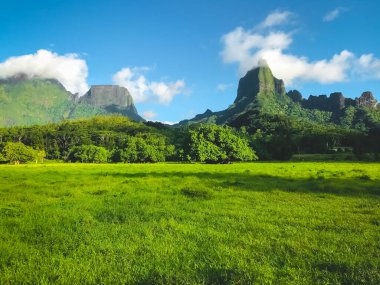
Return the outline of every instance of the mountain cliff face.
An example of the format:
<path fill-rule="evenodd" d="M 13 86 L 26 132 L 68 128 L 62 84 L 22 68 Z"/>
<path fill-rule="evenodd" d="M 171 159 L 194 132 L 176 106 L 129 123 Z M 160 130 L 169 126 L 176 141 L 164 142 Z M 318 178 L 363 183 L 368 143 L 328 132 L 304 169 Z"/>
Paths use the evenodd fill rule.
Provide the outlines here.
<path fill-rule="evenodd" d="M 251 70 L 243 77 L 239 81 L 236 99 L 225 111 L 213 112 L 208 109 L 205 113 L 195 116 L 193 119 L 181 121 L 178 125 L 188 125 L 196 123 L 204 123 L 227 124 L 237 127 L 246 126 L 248 125 L 254 129 L 254 120 L 260 116 L 276 116 L 280 115 L 295 118 L 315 124 L 334 124 L 343 126 L 349 128 L 355 128 L 364 129 L 380 124 L 380 106 L 377 102 L 372 93 L 368 91 L 363 93 L 360 97 L 355 99 L 347 98 L 340 92 L 336 92 L 332 93 L 328 96 L 324 95 L 316 96 L 310 95 L 308 99 L 304 99 L 299 91 L 293 90 L 286 93 L 283 81 L 274 77 L 268 65 L 261 63 L 259 67 Z"/>
<path fill-rule="evenodd" d="M 133 102 L 132 98 L 127 89 L 119 86 L 93 86 L 84 96 L 80 97 L 72 94 L 65 89 L 61 83 L 56 80 L 50 79 L 40 79 L 36 78 L 30 79 L 20 74 L 19 76 L 0 80 L 0 127 L 20 126 L 58 122 L 65 119 L 90 117 L 96 115 L 114 113 L 121 114 L 137 121 L 143 120 L 138 114 Z"/>
<path fill-rule="evenodd" d="M 116 113 L 121 114 L 130 118 L 136 121 L 143 121 L 144 119 L 138 115 L 137 111 L 133 103 L 132 97 L 127 89 L 123 87 L 114 85 L 93 85 L 90 89 L 85 95 L 78 99 L 79 104 L 86 104 L 104 109 L 108 113 Z"/>
<path fill-rule="evenodd" d="M 213 112 L 208 109 L 205 113 L 201 114 L 190 120 L 185 120 L 178 123 L 181 125 L 196 123 L 208 123 L 225 124 L 234 120 L 246 112 L 261 109 L 266 109 L 275 105 L 276 109 L 280 108 L 280 105 L 292 101 L 286 94 L 283 81 L 274 77 L 269 67 L 266 63 L 260 65 L 260 66 L 247 72 L 247 74 L 239 80 L 239 82 L 236 99 L 234 101 L 227 109 L 219 112 Z"/>
<path fill-rule="evenodd" d="M 239 105 L 243 107 L 251 102 L 258 96 L 274 96 L 276 97 L 285 96 L 285 87 L 283 81 L 278 79 L 274 77 L 271 71 L 268 66 L 264 66 L 248 71 L 244 77 L 240 79 L 237 92 L 237 96 L 233 104 Z"/>

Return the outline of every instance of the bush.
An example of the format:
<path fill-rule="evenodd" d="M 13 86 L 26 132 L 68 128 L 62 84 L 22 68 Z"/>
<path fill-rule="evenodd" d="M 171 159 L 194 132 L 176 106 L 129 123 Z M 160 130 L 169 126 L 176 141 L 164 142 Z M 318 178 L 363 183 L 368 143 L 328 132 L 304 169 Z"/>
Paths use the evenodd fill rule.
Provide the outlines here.
<path fill-rule="evenodd" d="M 112 161 L 117 162 L 161 162 L 166 160 L 166 157 L 172 157 L 174 152 L 174 146 L 166 144 L 165 138 L 159 136 L 147 135 L 143 135 L 141 136 L 129 137 L 125 139 L 124 143 L 122 148 L 116 149 L 113 152 L 112 157 Z"/>
<path fill-rule="evenodd" d="M 2 153 L 0 153 L 0 163 L 5 162 L 7 161 L 5 157 L 4 157 Z"/>
<path fill-rule="evenodd" d="M 107 162 L 110 155 L 108 151 L 103 147 L 99 147 L 94 145 L 83 145 L 81 146 L 76 146 L 71 149 L 70 150 L 67 160 L 74 162 L 80 162 L 101 163 L 105 163 Z"/>
<path fill-rule="evenodd" d="M 183 156 L 183 160 L 187 160 L 211 163 L 227 163 L 235 161 L 250 161 L 258 159 L 255 153 L 249 146 L 247 140 L 238 136 L 236 131 L 231 128 L 226 126 L 222 127 L 213 125 L 204 125 L 188 131 L 187 139 L 185 141 Z"/>
<path fill-rule="evenodd" d="M 41 160 L 45 157 L 45 152 L 42 150 L 36 150 L 32 148 L 27 146 L 20 142 L 9 142 L 5 144 L 5 145 L 2 152 L 3 152 L 3 157 L 8 161 L 15 164 L 24 163 L 30 161 L 35 161 L 37 162 Z"/>

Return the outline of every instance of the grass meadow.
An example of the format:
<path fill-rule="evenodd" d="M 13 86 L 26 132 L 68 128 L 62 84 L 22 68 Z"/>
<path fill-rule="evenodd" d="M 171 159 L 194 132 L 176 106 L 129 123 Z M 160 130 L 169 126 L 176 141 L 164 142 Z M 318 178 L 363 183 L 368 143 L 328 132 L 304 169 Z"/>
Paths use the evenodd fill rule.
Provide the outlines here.
<path fill-rule="evenodd" d="M 120 284 L 359 284 L 380 284 L 380 164 L 370 163 L 252 163 L 221 165 L 189 164 L 57 164 L 0 166 L 0 284 Z"/>

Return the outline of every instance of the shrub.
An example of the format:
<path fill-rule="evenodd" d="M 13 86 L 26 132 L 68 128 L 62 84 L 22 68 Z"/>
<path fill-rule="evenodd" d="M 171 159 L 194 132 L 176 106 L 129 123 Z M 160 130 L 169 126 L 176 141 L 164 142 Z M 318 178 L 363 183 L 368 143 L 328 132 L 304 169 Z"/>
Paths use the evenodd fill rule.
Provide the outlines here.
<path fill-rule="evenodd" d="M 189 131 L 185 141 L 183 157 L 193 161 L 197 161 L 211 163 L 227 163 L 235 161 L 250 161 L 258 159 L 255 153 L 249 146 L 247 140 L 238 136 L 237 132 L 231 128 L 226 126 L 222 127 L 213 125 L 203 125 Z"/>
<path fill-rule="evenodd" d="M 45 152 L 42 150 L 36 150 L 32 148 L 27 146 L 20 142 L 9 142 L 7 143 L 6 143 L 3 149 L 3 157 L 8 161 L 15 164 L 24 163 L 30 161 L 35 161 L 37 162 L 45 157 Z"/>
<path fill-rule="evenodd" d="M 132 137 L 127 137 L 123 143 L 122 147 L 114 150 L 112 154 L 112 161 L 117 162 L 161 162 L 166 160 L 166 157 L 172 157 L 174 152 L 174 146 L 166 144 L 165 138 L 158 136 L 144 134 L 144 135 Z"/>
<path fill-rule="evenodd" d="M 103 147 L 99 147 L 94 145 L 84 145 L 80 146 L 76 146 L 71 149 L 67 160 L 74 162 L 84 162 L 99 163 L 103 163 L 107 162 L 110 155 L 108 151 Z"/>

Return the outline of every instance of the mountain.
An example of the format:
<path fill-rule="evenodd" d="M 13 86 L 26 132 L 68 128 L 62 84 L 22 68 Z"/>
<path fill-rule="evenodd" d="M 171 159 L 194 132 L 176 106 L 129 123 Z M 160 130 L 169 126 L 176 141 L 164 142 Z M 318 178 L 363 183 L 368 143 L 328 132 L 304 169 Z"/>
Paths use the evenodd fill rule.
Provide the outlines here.
<path fill-rule="evenodd" d="M 0 80 L 0 127 L 5 127 L 27 125 L 42 124 L 58 122 L 66 119 L 91 117 L 96 115 L 105 114 L 121 114 L 137 121 L 143 121 L 143 119 L 139 116 L 135 107 L 131 96 L 126 88 L 115 86 L 93 86 L 84 96 L 80 97 L 67 91 L 61 83 L 56 80 L 52 79 L 29 78 L 24 75 L 20 75 L 15 77 Z"/>
<path fill-rule="evenodd" d="M 310 124 L 317 124 L 324 125 L 329 124 L 347 128 L 352 128 L 364 130 L 376 126 L 380 124 L 380 106 L 372 93 L 368 91 L 364 92 L 361 96 L 355 99 L 345 98 L 343 94 L 339 92 L 330 93 L 330 96 L 323 95 L 317 96 L 310 95 L 308 99 L 304 99 L 301 93 L 297 90 L 285 91 L 284 82 L 280 79 L 274 77 L 269 67 L 265 62 L 261 61 L 258 67 L 249 71 L 239 81 L 236 99 L 227 109 L 217 112 L 213 112 L 207 108 L 205 113 L 198 115 L 191 119 L 179 122 L 179 125 L 189 125 L 197 123 L 219 124 L 220 125 L 227 124 L 237 127 L 248 126 L 253 130 L 257 128 L 255 121 L 259 118 L 271 116 L 282 116 L 304 121 Z"/>
<path fill-rule="evenodd" d="M 67 91 L 58 81 L 47 79 L 28 79 L 21 75 L 16 77 L 0 81 L 0 126 L 14 126 L 21 125 L 42 124 L 50 122 L 56 122 L 68 118 L 70 113 L 72 94 Z"/>
<path fill-rule="evenodd" d="M 133 101 L 132 97 L 127 89 L 123 87 L 114 85 L 93 85 L 87 93 L 78 100 L 79 104 L 87 104 L 93 106 L 98 107 L 104 110 L 108 113 L 115 113 L 123 115 L 128 117 L 136 121 L 143 121 L 143 118 L 139 116 L 135 107 Z"/>
<path fill-rule="evenodd" d="M 272 108 L 274 103 L 277 109 L 283 104 L 289 104 L 293 101 L 286 95 L 284 83 L 283 81 L 274 77 L 268 65 L 264 62 L 260 62 L 259 67 L 248 71 L 246 75 L 240 79 L 237 92 L 237 96 L 232 105 L 231 105 L 225 110 L 217 112 L 213 112 L 208 109 L 205 113 L 198 115 L 192 119 L 182 121 L 178 124 L 183 125 L 197 123 L 208 123 L 225 124 L 235 120 L 240 116 L 250 111 L 257 110 L 259 109 L 265 112 L 269 112 L 268 108 Z"/>

